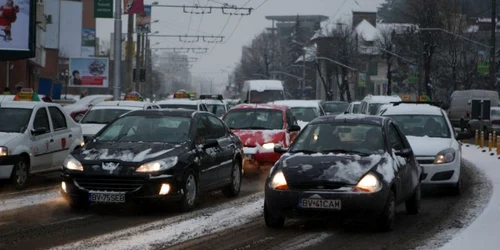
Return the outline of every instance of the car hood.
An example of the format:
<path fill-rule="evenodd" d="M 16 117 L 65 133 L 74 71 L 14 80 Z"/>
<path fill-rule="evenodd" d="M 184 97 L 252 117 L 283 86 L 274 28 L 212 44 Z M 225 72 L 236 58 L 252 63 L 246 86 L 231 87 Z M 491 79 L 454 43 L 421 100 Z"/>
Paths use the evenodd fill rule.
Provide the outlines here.
<path fill-rule="evenodd" d="M 103 128 L 107 125 L 105 124 L 81 124 L 82 130 L 83 135 L 87 135 L 86 136 L 90 135 L 92 136 L 96 134 Z"/>
<path fill-rule="evenodd" d="M 182 144 L 151 143 L 137 142 L 92 142 L 88 144 L 83 148 L 72 155 L 83 163 L 100 162 L 104 161 L 109 162 L 113 162 L 132 163 L 136 165 L 140 163 L 144 163 L 172 156 L 178 155 L 179 151 L 181 148 Z"/>
<path fill-rule="evenodd" d="M 286 133 L 285 130 L 232 130 L 232 132 L 238 136 L 243 144 L 244 147 L 248 146 L 251 147 L 255 147 L 258 145 L 262 146 L 263 144 L 271 142 L 280 143 L 284 142 Z"/>
<path fill-rule="evenodd" d="M 346 155 L 337 155 L 331 154 L 327 155 L 321 154 L 308 155 L 302 154 L 297 154 L 289 156 L 283 155 L 280 166 L 285 176 L 287 181 L 290 186 L 298 185 L 321 184 L 323 183 L 356 185 L 362 177 L 377 166 L 387 162 L 387 158 L 381 155 L 373 155 L 365 157 Z"/>
<path fill-rule="evenodd" d="M 0 146 L 4 146 L 11 141 L 22 135 L 21 133 L 16 133 L 0 132 Z"/>
<path fill-rule="evenodd" d="M 433 156 L 437 155 L 441 151 L 450 148 L 452 144 L 452 138 L 437 138 L 427 137 L 407 136 L 407 140 L 408 140 L 416 156 Z"/>

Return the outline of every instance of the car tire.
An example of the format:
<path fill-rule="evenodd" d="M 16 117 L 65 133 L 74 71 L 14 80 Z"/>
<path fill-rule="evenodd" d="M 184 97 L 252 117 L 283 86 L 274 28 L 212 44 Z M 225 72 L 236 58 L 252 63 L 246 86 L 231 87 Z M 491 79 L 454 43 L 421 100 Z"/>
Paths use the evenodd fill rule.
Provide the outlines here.
<path fill-rule="evenodd" d="M 460 196 L 462 192 L 462 183 L 460 179 L 452 188 L 452 195 L 456 196 Z"/>
<path fill-rule="evenodd" d="M 232 167 L 231 174 L 231 183 L 224 188 L 223 187 L 222 192 L 226 197 L 230 198 L 238 196 L 241 190 L 242 174 L 241 164 L 239 162 L 235 162 Z"/>
<path fill-rule="evenodd" d="M 29 173 L 29 165 L 28 160 L 24 157 L 21 156 L 18 161 L 14 164 L 14 167 L 11 174 L 11 178 L 10 181 L 12 186 L 19 190 L 24 189 L 26 185 L 28 179 Z"/>
<path fill-rule="evenodd" d="M 405 203 L 406 210 L 408 214 L 416 215 L 417 214 L 420 212 L 421 202 L 421 188 L 420 183 L 415 189 L 414 194 L 410 197 L 412 198 L 408 199 Z"/>
<path fill-rule="evenodd" d="M 271 228 L 278 229 L 283 227 L 285 223 L 285 218 L 283 217 L 274 215 L 272 212 L 270 212 L 265 202 L 264 204 L 264 219 L 267 227 Z"/>
<path fill-rule="evenodd" d="M 387 232 L 391 231 L 394 229 L 395 221 L 395 210 L 396 206 L 395 199 L 395 195 L 393 191 L 391 190 L 389 194 L 389 196 L 385 205 L 382 213 L 377 220 L 377 226 L 380 231 Z"/>
<path fill-rule="evenodd" d="M 183 196 L 182 199 L 180 203 L 180 208 L 182 212 L 184 212 L 191 211 L 195 206 L 197 198 L 198 192 L 198 183 L 194 173 L 191 169 L 185 175 L 184 180 L 184 184 L 182 188 L 183 192 Z"/>

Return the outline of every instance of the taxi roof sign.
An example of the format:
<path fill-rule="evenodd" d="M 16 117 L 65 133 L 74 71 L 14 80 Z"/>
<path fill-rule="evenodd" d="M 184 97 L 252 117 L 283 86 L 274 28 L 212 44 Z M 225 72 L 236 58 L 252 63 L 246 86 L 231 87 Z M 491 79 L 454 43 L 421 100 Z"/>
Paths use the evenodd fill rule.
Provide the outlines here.
<path fill-rule="evenodd" d="M 38 93 L 37 95 L 32 88 L 23 88 L 20 92 L 15 95 L 14 100 L 15 101 L 40 101 L 40 98 L 38 97 Z"/>
<path fill-rule="evenodd" d="M 141 95 L 137 92 L 133 92 L 128 94 L 124 97 L 124 100 L 131 101 L 144 101 L 144 100 Z"/>
<path fill-rule="evenodd" d="M 189 93 L 175 93 L 173 97 L 176 99 L 182 99 L 191 98 L 191 94 Z"/>

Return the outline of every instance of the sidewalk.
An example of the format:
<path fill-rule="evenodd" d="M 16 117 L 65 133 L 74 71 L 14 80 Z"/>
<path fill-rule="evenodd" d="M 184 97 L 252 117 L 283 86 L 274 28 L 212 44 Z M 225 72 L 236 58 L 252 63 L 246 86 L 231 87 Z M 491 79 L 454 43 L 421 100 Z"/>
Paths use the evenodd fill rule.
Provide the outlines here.
<path fill-rule="evenodd" d="M 492 250 L 499 249 L 500 241 L 500 237 L 499 233 L 500 227 L 500 158 L 495 153 L 497 149 L 492 148 L 492 152 L 488 152 L 488 148 L 481 149 L 477 146 L 470 144 L 465 144 L 462 148 L 462 154 L 463 158 L 470 162 L 483 171 L 491 180 L 493 184 L 493 193 L 491 198 L 484 210 L 469 226 L 458 233 L 446 244 L 440 250 Z"/>

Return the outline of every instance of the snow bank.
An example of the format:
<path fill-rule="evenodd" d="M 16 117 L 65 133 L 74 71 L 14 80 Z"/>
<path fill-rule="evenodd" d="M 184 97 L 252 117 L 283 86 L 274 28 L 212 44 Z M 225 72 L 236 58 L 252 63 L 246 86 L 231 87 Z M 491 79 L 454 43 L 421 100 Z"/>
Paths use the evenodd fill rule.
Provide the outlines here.
<path fill-rule="evenodd" d="M 114 250 L 123 249 L 148 249 L 163 248 L 186 241 L 205 235 L 216 233 L 247 223 L 256 218 L 262 215 L 264 199 L 262 192 L 254 195 L 236 200 L 222 205 L 193 212 L 196 216 L 186 219 L 174 220 L 171 218 L 108 234 L 93 238 L 84 240 L 56 248 L 54 249 L 68 249 L 72 250 L 81 249 L 110 249 Z"/>
<path fill-rule="evenodd" d="M 483 152 L 475 146 L 471 145 L 467 145 L 462 147 L 462 154 L 465 159 L 473 164 L 478 168 L 485 172 L 486 176 L 490 178 L 493 184 L 493 193 L 490 200 L 479 217 L 466 228 L 454 236 L 452 240 L 446 244 L 440 249 L 444 250 L 453 250 L 486 249 L 497 249 L 500 240 L 498 238 L 498 230 L 500 227 L 500 217 L 498 216 L 500 212 L 500 160 L 498 155 L 490 155 L 490 152 Z"/>

